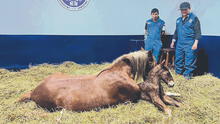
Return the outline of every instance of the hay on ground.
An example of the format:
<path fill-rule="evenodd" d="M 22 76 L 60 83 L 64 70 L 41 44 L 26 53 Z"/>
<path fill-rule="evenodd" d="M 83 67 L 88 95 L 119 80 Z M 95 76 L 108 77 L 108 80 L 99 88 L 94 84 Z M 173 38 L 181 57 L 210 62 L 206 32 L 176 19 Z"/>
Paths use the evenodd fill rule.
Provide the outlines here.
<path fill-rule="evenodd" d="M 188 81 L 181 77 L 174 74 L 176 84 L 174 88 L 170 89 L 164 85 L 166 91 L 175 92 L 182 94 L 178 99 L 182 101 L 184 105 L 180 108 L 170 107 L 173 111 L 173 117 L 168 119 L 166 115 L 151 104 L 144 101 L 140 101 L 136 103 L 121 104 L 113 108 L 102 109 L 99 111 L 92 111 L 80 113 L 68 111 L 65 110 L 52 113 L 46 111 L 41 108 L 37 107 L 34 102 L 24 103 L 16 103 L 16 99 L 17 101 L 21 95 L 36 87 L 41 80 L 47 76 L 55 72 L 61 72 L 73 75 L 96 74 L 104 68 L 108 67 L 110 64 L 104 64 L 98 65 L 94 64 L 90 65 L 79 65 L 71 62 L 67 62 L 60 65 L 51 65 L 45 64 L 37 66 L 34 66 L 29 69 L 23 70 L 16 72 L 11 72 L 4 69 L 0 69 L 0 124 L 9 123 L 29 123 L 27 124 L 44 123 L 52 124 L 54 123 L 71 124 L 75 123 L 76 124 L 82 123 L 87 124 L 94 123 L 99 124 L 110 123 L 114 124 L 141 123 L 178 124 L 185 124 L 189 123 L 194 124 L 199 124 L 203 123 L 212 124 L 220 124 L 220 79 L 216 78 L 209 74 L 202 76 L 197 77 L 189 81 Z"/>

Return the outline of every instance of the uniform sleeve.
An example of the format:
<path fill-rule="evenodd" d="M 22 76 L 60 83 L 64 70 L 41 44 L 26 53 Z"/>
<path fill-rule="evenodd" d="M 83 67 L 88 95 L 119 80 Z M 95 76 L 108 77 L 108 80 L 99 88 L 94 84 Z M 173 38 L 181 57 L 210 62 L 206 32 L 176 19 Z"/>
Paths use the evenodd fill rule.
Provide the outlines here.
<path fill-rule="evenodd" d="M 197 16 L 195 19 L 194 27 L 195 35 L 195 40 L 199 40 L 201 37 L 201 29 L 200 22 Z"/>
<path fill-rule="evenodd" d="M 173 41 L 176 41 L 178 39 L 177 30 L 177 24 L 176 22 L 176 26 L 173 36 L 172 40 L 173 38 Z M 179 19 L 179 18 L 175 21 L 177 22 Z"/>
<path fill-rule="evenodd" d="M 145 30 L 147 30 L 147 22 L 145 25 Z"/>
<path fill-rule="evenodd" d="M 175 28 L 175 31 L 173 35 L 173 39 L 175 39 L 176 41 L 177 37 L 177 30 Z"/>
<path fill-rule="evenodd" d="M 162 29 L 162 33 L 165 33 L 165 22 L 163 21 Z"/>
<path fill-rule="evenodd" d="M 172 39 L 176 41 L 177 39 L 177 29 L 175 29 L 175 31 L 173 35 L 173 38 Z"/>

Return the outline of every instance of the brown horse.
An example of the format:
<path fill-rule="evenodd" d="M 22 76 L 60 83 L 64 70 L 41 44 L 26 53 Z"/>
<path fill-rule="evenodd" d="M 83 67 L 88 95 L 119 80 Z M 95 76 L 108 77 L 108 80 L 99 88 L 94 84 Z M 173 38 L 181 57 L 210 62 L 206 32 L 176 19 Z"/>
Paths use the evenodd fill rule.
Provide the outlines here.
<path fill-rule="evenodd" d="M 59 73 L 50 76 L 46 78 L 32 91 L 24 95 L 19 101 L 33 100 L 39 106 L 51 111 L 60 108 L 64 108 L 68 110 L 80 111 L 89 110 L 98 107 L 102 107 L 117 104 L 123 102 L 129 101 L 133 101 L 139 98 L 140 94 L 140 90 L 134 79 L 138 79 L 148 72 L 144 72 L 152 67 L 152 53 L 148 51 L 142 51 L 144 50 L 123 55 L 115 60 L 111 66 L 107 68 L 102 71 L 97 75 L 79 76 L 72 76 Z"/>
<path fill-rule="evenodd" d="M 167 86 L 173 87 L 174 85 L 174 81 L 172 76 L 169 70 L 166 66 L 164 66 L 165 61 L 162 62 L 162 63 L 156 66 L 151 70 L 150 71 L 148 75 L 148 79 L 143 82 L 138 84 L 140 88 L 141 93 L 140 98 L 151 102 L 160 109 L 162 110 L 170 116 L 171 116 L 171 109 L 168 108 L 165 104 L 173 105 L 179 107 L 181 104 L 177 101 L 167 95 L 166 95 L 160 82 L 161 82 L 161 80 L 167 84 L 169 85 Z"/>

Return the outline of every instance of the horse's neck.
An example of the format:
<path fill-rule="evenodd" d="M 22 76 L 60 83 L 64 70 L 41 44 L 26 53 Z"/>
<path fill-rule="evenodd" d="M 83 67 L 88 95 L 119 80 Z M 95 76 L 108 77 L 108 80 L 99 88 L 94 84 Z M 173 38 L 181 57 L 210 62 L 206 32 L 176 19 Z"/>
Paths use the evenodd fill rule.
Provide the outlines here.
<path fill-rule="evenodd" d="M 158 85 L 160 81 L 160 77 L 158 73 L 153 73 L 150 72 L 149 76 L 148 74 L 148 82 L 149 82 L 153 84 Z"/>
<path fill-rule="evenodd" d="M 116 65 L 113 65 L 101 71 L 97 76 L 97 77 L 106 71 L 116 72 L 120 72 L 121 73 L 126 74 L 130 77 L 132 78 L 131 67 L 125 63 L 120 63 Z"/>
<path fill-rule="evenodd" d="M 111 68 L 111 69 L 116 71 L 125 73 L 129 75 L 131 77 L 133 77 L 131 70 L 133 69 L 127 64 L 125 63 L 121 63 L 112 67 Z"/>

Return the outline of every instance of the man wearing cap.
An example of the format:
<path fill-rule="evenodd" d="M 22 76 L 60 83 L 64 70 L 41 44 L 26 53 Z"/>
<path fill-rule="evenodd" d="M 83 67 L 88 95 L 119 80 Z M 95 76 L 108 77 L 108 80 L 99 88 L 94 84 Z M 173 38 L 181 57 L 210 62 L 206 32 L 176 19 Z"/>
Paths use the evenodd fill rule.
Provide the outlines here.
<path fill-rule="evenodd" d="M 146 21 L 145 30 L 145 50 L 150 50 L 152 51 L 155 58 L 158 63 L 159 58 L 160 50 L 162 46 L 161 38 L 161 34 L 164 34 L 165 32 L 164 28 L 165 24 L 165 22 L 161 19 L 159 17 L 159 10 L 156 8 L 155 8 L 151 10 L 151 14 L 152 18 Z"/>
<path fill-rule="evenodd" d="M 192 75 L 193 77 L 193 72 L 196 68 L 197 53 L 197 49 L 199 40 L 201 37 L 201 33 L 200 22 L 197 16 L 192 13 L 191 10 L 190 4 L 188 2 L 184 2 L 180 4 L 180 8 L 182 16 L 183 17 L 179 17 L 176 22 L 176 29 L 174 33 L 172 42 L 170 46 L 172 48 L 174 48 L 174 44 L 176 43 L 176 47 L 175 54 L 176 58 L 175 59 L 175 69 L 176 73 L 182 75 L 187 79 L 191 79 Z"/>

